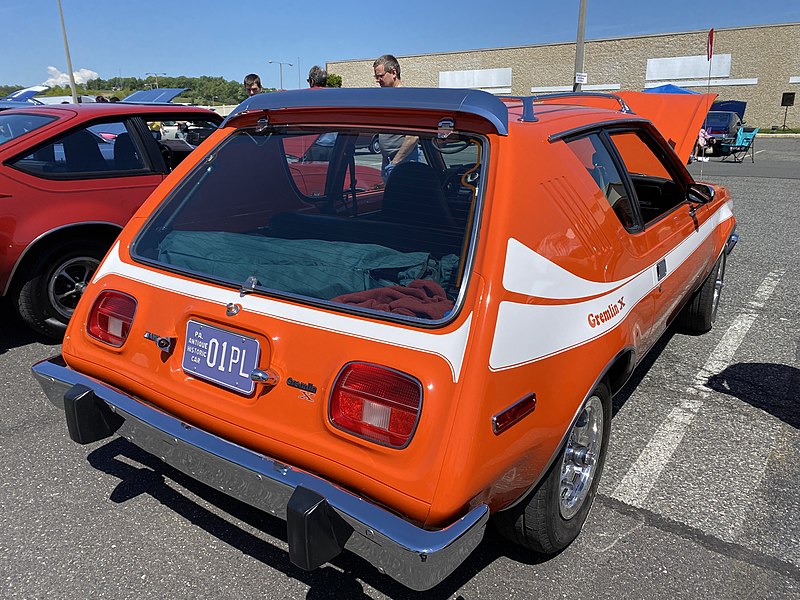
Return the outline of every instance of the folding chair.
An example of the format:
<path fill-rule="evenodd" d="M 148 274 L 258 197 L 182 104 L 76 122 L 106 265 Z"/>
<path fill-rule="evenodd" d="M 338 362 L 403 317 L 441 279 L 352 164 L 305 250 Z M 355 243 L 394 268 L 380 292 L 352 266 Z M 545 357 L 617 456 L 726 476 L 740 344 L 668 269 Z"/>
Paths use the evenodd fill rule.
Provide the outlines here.
<path fill-rule="evenodd" d="M 751 156 L 751 160 L 754 164 L 754 139 L 759 129 L 758 127 L 754 128 L 749 128 L 741 127 L 734 142 L 726 144 L 722 143 L 720 147 L 720 151 L 723 161 L 730 157 L 736 162 L 741 163 L 748 154 Z"/>

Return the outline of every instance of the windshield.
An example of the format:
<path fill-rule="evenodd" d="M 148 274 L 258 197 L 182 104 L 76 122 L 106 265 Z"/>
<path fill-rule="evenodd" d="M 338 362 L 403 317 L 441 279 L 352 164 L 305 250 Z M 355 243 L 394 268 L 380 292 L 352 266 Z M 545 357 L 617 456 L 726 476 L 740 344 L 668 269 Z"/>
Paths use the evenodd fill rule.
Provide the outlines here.
<path fill-rule="evenodd" d="M 723 112 L 712 112 L 714 111 L 708 113 L 706 120 L 706 125 L 714 127 L 723 127 L 728 125 L 729 121 L 731 121 L 731 113 Z"/>
<path fill-rule="evenodd" d="M 308 129 L 243 130 L 234 134 L 210 154 L 184 180 L 141 231 L 132 248 L 133 257 L 232 286 L 314 302 L 332 303 L 355 310 L 435 321 L 453 316 L 463 286 L 469 245 L 484 164 L 485 143 L 476 136 L 454 132 L 442 140 L 432 133 L 389 131 L 364 131 Z M 363 141 L 378 135 L 377 147 Z"/>
<path fill-rule="evenodd" d="M 39 128 L 55 120 L 55 117 L 42 115 L 0 113 L 0 145 L 4 144 L 29 132 Z"/>

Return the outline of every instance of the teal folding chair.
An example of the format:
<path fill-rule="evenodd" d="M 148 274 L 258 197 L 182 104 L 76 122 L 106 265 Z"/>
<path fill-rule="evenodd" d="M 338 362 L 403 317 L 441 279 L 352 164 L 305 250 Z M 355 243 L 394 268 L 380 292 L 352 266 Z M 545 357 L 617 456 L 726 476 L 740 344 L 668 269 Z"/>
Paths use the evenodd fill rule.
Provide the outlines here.
<path fill-rule="evenodd" d="M 751 160 L 754 164 L 754 140 L 759 128 L 749 128 L 741 127 L 735 140 L 731 143 L 727 143 L 723 142 L 720 146 L 720 152 L 723 161 L 730 157 L 736 162 L 741 163 L 748 154 L 751 156 Z"/>

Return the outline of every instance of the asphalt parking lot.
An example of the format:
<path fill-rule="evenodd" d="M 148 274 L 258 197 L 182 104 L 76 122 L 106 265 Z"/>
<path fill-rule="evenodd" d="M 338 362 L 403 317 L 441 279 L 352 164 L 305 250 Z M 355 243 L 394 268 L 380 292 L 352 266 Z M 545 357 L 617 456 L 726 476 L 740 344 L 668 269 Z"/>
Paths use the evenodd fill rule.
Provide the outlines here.
<path fill-rule="evenodd" d="M 800 323 L 797 298 L 800 287 L 800 138 L 756 139 L 755 163 L 699 162 L 689 166 L 695 178 L 726 185 L 733 193 L 741 238 L 729 261 L 719 318 L 711 333 L 695 337 L 668 332 L 615 400 L 610 451 L 595 507 L 579 539 L 558 556 L 546 560 L 511 547 L 490 531 L 478 549 L 453 575 L 424 598 L 538 598 L 571 597 L 672 599 L 679 598 L 800 598 Z M 63 415 L 49 404 L 30 375 L 30 364 L 59 352 L 59 347 L 25 330 L 5 301 L 0 306 L 0 598 L 418 598 L 359 559 L 347 553 L 314 573 L 301 572 L 288 561 L 285 525 L 178 473 L 122 439 L 81 446 L 68 440 Z"/>

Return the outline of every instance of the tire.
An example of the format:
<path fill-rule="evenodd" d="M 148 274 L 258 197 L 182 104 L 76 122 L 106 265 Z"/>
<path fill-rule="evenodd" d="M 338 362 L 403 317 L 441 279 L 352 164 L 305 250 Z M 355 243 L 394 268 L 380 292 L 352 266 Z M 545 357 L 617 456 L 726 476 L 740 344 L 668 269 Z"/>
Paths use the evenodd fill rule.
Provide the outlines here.
<path fill-rule="evenodd" d="M 565 444 L 542 482 L 520 502 L 508 509 L 494 515 L 495 526 L 504 537 L 524 547 L 542 554 L 554 554 L 566 548 L 579 534 L 591 509 L 604 465 L 611 424 L 611 397 L 607 384 L 601 383 L 586 401 L 568 436 Z"/>
<path fill-rule="evenodd" d="M 378 135 L 374 135 L 368 147 L 370 152 L 374 154 L 378 154 L 381 152 L 381 148 L 379 140 Z"/>
<path fill-rule="evenodd" d="M 95 242 L 71 241 L 59 243 L 51 247 L 38 257 L 31 267 L 24 275 L 16 295 L 16 304 L 18 312 L 28 326 L 49 337 L 60 339 L 79 299 L 107 250 L 102 244 Z"/>
<path fill-rule="evenodd" d="M 692 334 L 700 334 L 708 332 L 713 326 L 717 315 L 722 289 L 724 285 L 724 277 L 727 258 L 727 254 L 723 251 L 699 290 L 696 291 L 688 303 L 679 314 L 677 320 L 677 326 L 681 331 Z"/>

